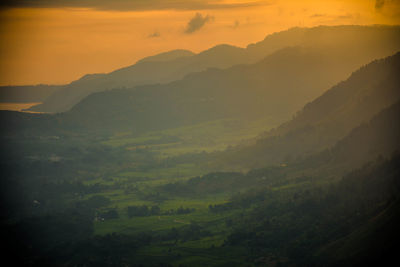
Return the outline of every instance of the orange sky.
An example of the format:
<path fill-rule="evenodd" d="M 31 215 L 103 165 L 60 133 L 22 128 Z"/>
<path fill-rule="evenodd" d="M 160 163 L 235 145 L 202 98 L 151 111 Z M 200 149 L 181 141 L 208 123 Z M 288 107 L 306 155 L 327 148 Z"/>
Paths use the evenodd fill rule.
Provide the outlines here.
<path fill-rule="evenodd" d="M 186 3 L 178 0 L 170 0 L 166 3 L 159 0 L 149 0 L 137 8 L 134 0 L 126 10 L 120 11 L 121 7 L 104 6 L 87 4 L 79 6 L 70 6 L 59 0 L 62 4 L 30 6 L 26 5 L 3 7 L 0 11 L 0 85 L 36 84 L 40 83 L 57 84 L 67 83 L 78 78 L 87 73 L 108 72 L 121 67 L 135 63 L 138 59 L 164 51 L 180 48 L 198 52 L 221 43 L 243 46 L 263 39 L 267 34 L 296 26 L 304 26 L 348 24 L 400 24 L 400 0 L 377 1 L 373 0 L 304 0 L 273 0 L 267 1 L 245 0 L 232 1 L 217 0 L 211 1 L 191 0 Z M 199 12 L 205 20 L 204 25 L 190 34 L 186 33 L 188 22 Z"/>

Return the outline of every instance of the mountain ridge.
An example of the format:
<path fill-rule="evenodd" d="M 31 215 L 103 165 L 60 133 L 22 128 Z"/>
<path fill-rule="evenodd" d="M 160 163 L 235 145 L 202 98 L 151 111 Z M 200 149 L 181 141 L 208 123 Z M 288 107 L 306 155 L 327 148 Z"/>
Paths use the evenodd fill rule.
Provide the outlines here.
<path fill-rule="evenodd" d="M 136 64 L 122 68 L 106 74 L 92 75 L 90 81 L 86 78 L 72 82 L 61 91 L 49 97 L 43 104 L 31 108 L 32 111 L 49 112 L 63 112 L 68 110 L 89 94 L 95 92 L 109 90 L 115 88 L 130 87 L 148 84 L 166 83 L 181 79 L 189 73 L 203 71 L 208 68 L 226 68 L 240 64 L 253 64 L 270 54 L 280 49 L 290 46 L 306 46 L 315 47 L 319 45 L 330 45 L 344 51 L 349 48 L 354 50 L 353 62 L 349 63 L 355 68 L 367 63 L 373 59 L 381 57 L 388 56 L 400 48 L 400 26 L 321 26 L 312 28 L 295 28 L 269 35 L 263 40 L 257 43 L 249 45 L 245 48 L 228 45 L 219 45 L 194 55 L 180 57 L 167 61 L 140 61 Z M 338 60 L 345 60 L 339 53 Z M 364 47 L 365 42 L 369 42 L 368 46 Z"/>
<path fill-rule="evenodd" d="M 366 123 L 382 110 L 396 103 L 400 98 L 400 79 L 397 74 L 400 69 L 400 51 L 394 55 L 387 58 L 376 60 L 354 72 L 347 80 L 339 83 L 331 88 L 319 97 L 307 104 L 290 120 L 282 124 L 278 127 L 262 134 L 254 143 L 239 147 L 233 153 L 223 155 L 231 158 L 226 161 L 233 166 L 239 166 L 241 162 L 247 162 L 241 166 L 255 167 L 264 164 L 276 164 L 293 160 L 328 148 L 344 137 L 361 124 Z"/>
<path fill-rule="evenodd" d="M 65 116 L 76 119 L 81 126 L 108 128 L 130 128 L 138 130 L 148 125 L 168 127 L 167 122 L 173 123 L 170 126 L 187 121 L 193 123 L 211 119 L 218 119 L 237 116 L 241 117 L 273 115 L 287 118 L 307 102 L 319 95 L 326 88 L 345 78 L 351 69 L 336 61 L 335 54 L 330 50 L 317 50 L 299 47 L 290 47 L 277 51 L 256 64 L 238 65 L 224 70 L 218 69 L 211 69 L 201 72 L 188 74 L 185 78 L 166 84 L 150 85 L 125 89 L 119 89 L 102 92 L 89 96 L 72 108 Z M 97 126 L 94 125 L 100 115 L 102 123 Z M 159 117 L 165 118 L 160 121 Z"/>

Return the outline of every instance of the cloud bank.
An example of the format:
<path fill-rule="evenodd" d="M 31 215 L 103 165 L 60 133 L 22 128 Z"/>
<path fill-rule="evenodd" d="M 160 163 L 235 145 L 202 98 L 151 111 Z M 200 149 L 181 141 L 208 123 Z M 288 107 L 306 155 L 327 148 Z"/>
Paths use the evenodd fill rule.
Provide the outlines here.
<path fill-rule="evenodd" d="M 67 7 L 78 8 L 90 8 L 100 10 L 129 11 L 161 10 L 173 9 L 178 10 L 197 10 L 212 9 L 235 8 L 240 8 L 264 5 L 268 4 L 268 1 L 262 0 L 246 0 L 235 2 L 228 2 L 221 0 L 33 0 L 0 0 L 0 8 L 15 8 L 19 7 L 42 8 L 63 8 Z"/>

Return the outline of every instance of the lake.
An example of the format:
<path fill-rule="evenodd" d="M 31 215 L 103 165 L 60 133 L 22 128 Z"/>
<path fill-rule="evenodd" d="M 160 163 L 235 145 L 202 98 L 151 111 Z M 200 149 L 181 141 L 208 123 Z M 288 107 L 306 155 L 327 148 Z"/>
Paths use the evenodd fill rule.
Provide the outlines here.
<path fill-rule="evenodd" d="M 0 110 L 20 111 L 22 111 L 25 109 L 27 109 L 35 105 L 40 104 L 40 102 L 24 103 L 17 103 L 3 102 L 5 103 L 0 103 Z M 28 111 L 23 111 L 26 112 L 30 112 Z"/>

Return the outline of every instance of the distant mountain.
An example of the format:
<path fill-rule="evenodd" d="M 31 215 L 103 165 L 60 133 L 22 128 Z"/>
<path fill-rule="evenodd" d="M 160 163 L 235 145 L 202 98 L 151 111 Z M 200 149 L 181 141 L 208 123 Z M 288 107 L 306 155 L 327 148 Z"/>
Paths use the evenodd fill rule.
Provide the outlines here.
<path fill-rule="evenodd" d="M 229 117 L 239 117 L 247 119 L 268 116 L 273 116 L 282 120 L 287 118 L 306 103 L 319 95 L 327 88 L 346 77 L 352 71 L 345 63 L 337 60 L 338 55 L 334 48 L 326 48 L 316 49 L 297 47 L 283 49 L 272 54 L 256 64 L 235 66 L 224 70 L 214 69 L 188 75 L 184 79 L 163 85 L 151 85 L 126 89 L 112 90 L 91 95 L 82 101 L 63 116 L 71 124 L 75 124 L 88 129 L 101 129 L 111 131 L 124 129 L 139 132 L 173 127 Z M 349 51 L 345 56 L 351 60 L 353 51 Z"/>
<path fill-rule="evenodd" d="M 227 45 L 220 45 L 195 55 L 188 51 L 182 50 L 176 50 L 143 59 L 139 61 L 134 65 L 106 74 L 95 74 L 87 75 L 67 85 L 61 90 L 51 96 L 42 104 L 31 108 L 32 111 L 51 112 L 62 112 L 67 111 L 89 94 L 116 88 L 127 88 L 141 85 L 166 83 L 181 79 L 187 74 L 206 70 L 208 68 L 227 68 L 239 64 L 252 64 L 281 49 L 292 46 L 302 46 L 307 48 L 319 50 L 323 47 L 336 50 L 336 60 L 342 64 L 346 64 L 345 69 L 354 69 L 375 59 L 391 55 L 400 49 L 400 26 L 321 26 L 313 28 L 295 28 L 267 36 L 263 41 L 249 45 L 246 49 Z"/>
<path fill-rule="evenodd" d="M 361 124 L 366 123 L 382 110 L 394 104 L 400 100 L 400 52 L 390 57 L 372 62 L 352 74 L 350 78 L 333 87 L 321 96 L 308 104 L 291 120 L 272 130 L 262 135 L 253 145 L 243 146 L 223 155 L 225 163 L 229 162 L 230 166 L 240 166 L 246 168 L 296 161 L 296 158 L 307 156 L 330 147 L 350 133 L 353 129 Z M 351 141 L 342 140 L 350 147 L 356 149 L 353 145 L 359 146 L 358 150 L 369 154 L 369 146 L 372 141 L 359 136 Z M 381 119 L 386 125 L 381 127 L 383 134 L 389 134 L 396 129 L 396 114 L 392 114 L 390 121 Z M 350 151 L 345 152 L 340 158 L 352 158 Z M 366 131 L 370 129 L 365 125 L 355 131 Z M 375 135 L 380 133 L 377 125 L 374 129 Z M 339 144 L 335 149 L 340 150 Z M 393 113 L 399 110 L 394 108 Z"/>
<path fill-rule="evenodd" d="M 179 58 L 187 57 L 195 55 L 196 54 L 188 50 L 178 49 L 177 50 L 173 50 L 171 51 L 165 52 L 152 56 L 146 57 L 136 62 L 137 65 L 137 63 L 148 62 L 153 62 L 170 61 Z"/>
<path fill-rule="evenodd" d="M 26 86 L 0 86 L 0 102 L 27 103 L 39 102 L 43 102 L 47 97 L 62 89 L 64 86 L 52 85 L 30 85 Z"/>
<path fill-rule="evenodd" d="M 169 53 L 156 56 L 142 60 L 131 66 L 120 69 L 107 74 L 94 74 L 86 75 L 80 79 L 69 84 L 62 90 L 51 96 L 42 104 L 33 107 L 29 110 L 44 112 L 63 112 L 68 110 L 84 98 L 92 93 L 104 91 L 115 88 L 123 88 L 149 84 L 166 83 L 183 78 L 186 74 L 204 70 L 210 67 L 225 68 L 243 62 L 244 54 L 240 52 L 244 49 L 226 45 L 215 47 L 196 55 L 192 56 L 187 53 L 177 58 L 171 57 L 171 53 L 175 56 L 183 54 L 177 53 L 173 51 Z M 171 58 L 171 60 L 166 59 Z"/>
<path fill-rule="evenodd" d="M 270 53 L 287 46 L 304 46 L 309 47 L 334 46 L 338 49 L 346 50 L 347 49 L 358 49 L 354 51 L 360 55 L 366 55 L 378 50 L 385 51 L 393 51 L 386 56 L 394 53 L 399 50 L 398 46 L 393 43 L 393 41 L 399 40 L 400 26 L 373 25 L 371 26 L 347 25 L 339 25 L 337 26 L 321 26 L 309 28 L 304 28 L 296 27 L 288 30 L 275 33 L 268 35 L 264 40 L 257 43 L 248 45 L 246 51 L 256 59 L 258 54 L 266 53 Z M 369 58 L 367 61 L 368 62 L 380 57 L 385 57 L 385 54 L 380 56 L 376 55 Z"/>

